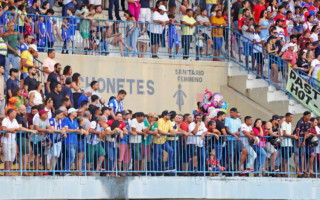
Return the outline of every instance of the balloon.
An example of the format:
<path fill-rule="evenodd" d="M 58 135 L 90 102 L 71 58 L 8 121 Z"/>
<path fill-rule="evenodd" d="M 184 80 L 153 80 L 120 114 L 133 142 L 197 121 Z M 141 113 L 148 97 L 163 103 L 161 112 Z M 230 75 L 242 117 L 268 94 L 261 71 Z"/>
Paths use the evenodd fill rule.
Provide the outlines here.
<path fill-rule="evenodd" d="M 213 100 L 213 106 L 217 108 L 218 108 L 223 100 L 223 97 L 221 93 L 214 93 L 212 98 Z"/>
<path fill-rule="evenodd" d="M 315 13 L 314 10 L 310 10 L 309 13 L 309 15 L 313 15 L 314 17 Z"/>
<path fill-rule="evenodd" d="M 305 12 L 304 15 L 306 17 L 307 17 L 311 14 L 309 12 Z"/>

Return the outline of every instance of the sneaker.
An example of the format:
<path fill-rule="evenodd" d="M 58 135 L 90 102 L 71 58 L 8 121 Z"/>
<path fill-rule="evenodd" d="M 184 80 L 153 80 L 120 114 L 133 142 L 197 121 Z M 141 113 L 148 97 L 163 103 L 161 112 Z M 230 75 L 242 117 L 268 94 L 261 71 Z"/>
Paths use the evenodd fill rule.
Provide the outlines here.
<path fill-rule="evenodd" d="M 49 172 L 45 172 L 44 171 L 43 176 L 49 176 Z"/>
<path fill-rule="evenodd" d="M 172 168 L 168 168 L 164 171 L 176 171 L 176 169 L 175 169 L 171 167 Z"/>
<path fill-rule="evenodd" d="M 63 176 L 71 176 L 71 174 L 69 173 L 63 173 Z"/>
<path fill-rule="evenodd" d="M 253 170 L 255 169 L 247 168 L 246 171 L 251 172 L 255 171 Z"/>

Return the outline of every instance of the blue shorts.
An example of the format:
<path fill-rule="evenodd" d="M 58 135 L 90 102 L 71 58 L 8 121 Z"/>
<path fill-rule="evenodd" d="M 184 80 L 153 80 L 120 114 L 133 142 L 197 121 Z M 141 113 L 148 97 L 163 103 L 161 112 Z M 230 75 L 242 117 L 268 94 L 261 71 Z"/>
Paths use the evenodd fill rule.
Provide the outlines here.
<path fill-rule="evenodd" d="M 5 68 L 5 62 L 6 56 L 2 55 L 0 55 L 0 66 L 4 66 Z"/>
<path fill-rule="evenodd" d="M 214 37 L 212 38 L 213 40 L 213 45 L 215 50 L 221 50 L 223 41 L 223 37 Z"/>
<path fill-rule="evenodd" d="M 85 152 L 86 140 L 83 139 L 79 139 L 78 142 L 78 153 L 80 153 Z"/>
<path fill-rule="evenodd" d="M 172 35 L 168 35 L 168 39 L 169 49 L 172 49 L 173 48 L 173 44 L 175 44 L 176 48 L 178 46 L 180 46 L 179 41 L 178 35 L 176 34 Z"/>
<path fill-rule="evenodd" d="M 29 73 L 21 73 L 20 78 L 20 80 L 22 80 L 26 79 L 29 75 Z"/>
<path fill-rule="evenodd" d="M 245 56 L 249 56 L 253 55 L 253 48 L 252 44 L 251 44 L 247 42 L 243 42 L 243 48 Z"/>
<path fill-rule="evenodd" d="M 25 26 L 19 26 L 18 31 L 19 33 L 23 33 L 24 27 Z"/>

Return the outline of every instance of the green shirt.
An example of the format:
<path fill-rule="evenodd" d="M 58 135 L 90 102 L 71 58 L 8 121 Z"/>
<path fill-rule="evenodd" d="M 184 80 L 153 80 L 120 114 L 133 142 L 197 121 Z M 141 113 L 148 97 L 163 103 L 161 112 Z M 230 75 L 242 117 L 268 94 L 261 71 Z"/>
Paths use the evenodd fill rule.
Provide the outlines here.
<path fill-rule="evenodd" d="M 20 105 L 24 105 L 24 103 L 25 103 L 23 98 L 18 96 L 16 97 L 18 101 L 17 100 L 15 107 L 17 111 Z"/>
<path fill-rule="evenodd" d="M 142 136 L 142 144 L 146 145 L 150 145 L 151 137 L 151 135 L 149 135 L 146 139 L 145 136 Z M 147 119 L 144 119 L 144 124 L 146 128 L 147 126 L 147 129 L 150 125 Z M 152 125 L 150 131 L 155 131 L 153 130 L 157 129 L 157 123 L 154 123 L 154 125 Z"/>
<path fill-rule="evenodd" d="M 18 41 L 20 41 L 22 39 L 20 33 L 16 34 L 18 35 L 13 34 L 7 37 L 5 37 L 3 38 L 6 43 L 7 41 L 9 45 L 15 50 L 17 49 Z M 10 50 L 9 49 L 8 47 L 8 54 L 14 54 L 14 52 Z M 16 32 L 15 30 L 14 32 Z"/>

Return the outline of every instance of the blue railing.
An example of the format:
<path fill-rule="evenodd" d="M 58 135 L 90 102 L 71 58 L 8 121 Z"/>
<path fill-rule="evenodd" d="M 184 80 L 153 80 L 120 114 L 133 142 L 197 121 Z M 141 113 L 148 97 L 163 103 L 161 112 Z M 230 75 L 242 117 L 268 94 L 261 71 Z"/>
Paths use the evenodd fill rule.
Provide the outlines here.
<path fill-rule="evenodd" d="M 2 131 L 2 147 L 4 168 L 0 167 L 0 171 L 8 175 L 51 175 L 86 175 L 90 176 L 99 173 L 106 176 L 123 175 L 160 175 L 164 174 L 179 175 L 199 175 L 208 176 L 216 174 L 221 174 L 234 176 L 238 174 L 260 176 L 283 176 L 288 177 L 297 175 L 297 168 L 300 169 L 301 174 L 318 176 L 318 159 L 319 147 L 311 147 L 308 139 L 304 147 L 297 145 L 303 142 L 303 137 L 299 139 L 282 137 L 280 144 L 272 142 L 270 136 L 258 137 L 260 142 L 253 142 L 245 136 L 239 135 L 239 141 L 235 140 L 233 136 L 197 136 L 184 136 L 180 135 L 168 136 L 163 141 L 155 135 L 141 136 L 142 140 L 131 134 L 124 135 L 130 142 L 123 140 L 119 140 L 119 134 L 102 137 L 98 140 L 92 140 L 92 134 L 86 136 L 75 133 L 66 133 L 69 140 L 72 134 L 77 136 L 73 143 L 68 143 L 64 137 L 57 133 L 38 135 L 25 132 L 9 133 Z M 56 136 L 61 136 L 61 140 Z"/>

